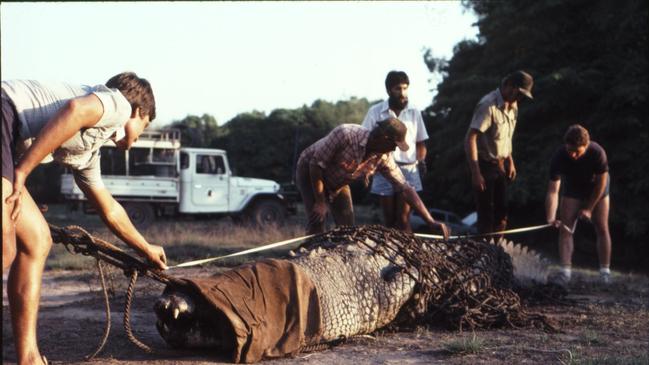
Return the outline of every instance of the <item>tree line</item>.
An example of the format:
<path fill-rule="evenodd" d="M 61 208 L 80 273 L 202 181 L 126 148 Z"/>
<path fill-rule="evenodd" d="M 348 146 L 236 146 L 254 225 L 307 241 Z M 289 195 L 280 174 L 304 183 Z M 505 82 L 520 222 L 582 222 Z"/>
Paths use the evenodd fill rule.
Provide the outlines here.
<path fill-rule="evenodd" d="M 429 205 L 464 213 L 474 210 L 469 179 L 463 148 L 463 140 L 476 104 L 483 95 L 496 88 L 505 73 L 522 68 L 535 76 L 534 100 L 520 104 L 519 119 L 513 143 L 518 176 L 510 190 L 511 218 L 522 224 L 544 219 L 543 202 L 548 181 L 549 160 L 554 150 L 561 144 L 563 133 L 570 124 L 580 123 L 590 130 L 592 139 L 600 143 L 608 152 L 611 180 L 611 224 L 615 241 L 632 241 L 647 253 L 646 237 L 649 232 L 649 220 L 645 211 L 649 181 L 647 88 L 649 84 L 647 61 L 647 0 L 616 2 L 601 0 L 540 1 L 522 0 L 512 2 L 477 0 L 464 0 L 463 5 L 478 16 L 479 39 L 462 41 L 455 46 L 451 59 L 436 58 L 434 49 L 428 49 L 422 56 L 434 79 L 441 79 L 435 98 L 423 112 L 429 136 L 424 198 Z M 296 109 L 276 109 L 268 114 L 256 111 L 242 113 L 220 126 L 211 115 L 188 116 L 169 125 L 182 130 L 183 146 L 225 148 L 237 175 L 272 179 L 282 183 L 291 181 L 296 160 L 302 150 L 342 123 L 360 123 L 372 102 L 362 97 L 333 102 L 320 100 Z M 45 167 L 31 175 L 31 180 L 46 179 L 52 182 L 52 175 L 62 171 L 57 167 Z"/>
<path fill-rule="evenodd" d="M 434 102 L 423 112 L 430 137 L 428 163 L 434 172 L 426 180 L 431 200 L 443 205 L 454 205 L 459 209 L 468 209 L 473 206 L 469 175 L 462 145 L 475 105 L 483 95 L 497 87 L 505 73 L 522 68 L 535 76 L 534 100 L 521 103 L 513 145 L 518 176 L 510 191 L 511 216 L 515 219 L 538 221 L 544 219 L 543 202 L 549 178 L 549 162 L 553 152 L 562 142 L 562 135 L 570 124 L 580 123 L 590 131 L 592 139 L 601 144 L 608 153 L 611 181 L 611 224 L 615 250 L 624 245 L 623 241 L 633 241 L 636 248 L 649 253 L 646 237 L 649 232 L 645 198 L 649 192 L 648 125 L 647 0 L 615 2 L 603 0 L 538 1 L 532 0 L 504 1 L 464 0 L 463 5 L 478 15 L 479 39 L 457 43 L 451 60 L 436 58 L 433 50 L 428 50 L 424 57 L 430 71 L 442 76 Z"/>

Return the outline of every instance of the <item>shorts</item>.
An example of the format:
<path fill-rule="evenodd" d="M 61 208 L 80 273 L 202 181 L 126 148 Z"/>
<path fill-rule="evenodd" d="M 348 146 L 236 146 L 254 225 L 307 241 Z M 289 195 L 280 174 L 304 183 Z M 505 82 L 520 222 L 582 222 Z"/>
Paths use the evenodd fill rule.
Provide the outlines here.
<path fill-rule="evenodd" d="M 378 173 L 374 175 L 370 193 L 382 196 L 390 196 L 394 195 L 394 190 L 392 185 L 382 174 Z M 418 192 L 423 189 L 416 162 L 408 165 L 400 165 L 399 167 L 407 182 Z"/>
<path fill-rule="evenodd" d="M 582 187 L 573 186 L 569 184 L 564 184 L 566 185 L 562 185 L 561 191 L 561 195 L 566 197 L 575 199 L 580 200 L 585 200 L 589 199 L 594 189 L 594 185 Z M 602 197 L 608 196 L 610 192 L 610 175 L 607 174 L 607 179 L 605 189 Z"/>
<path fill-rule="evenodd" d="M 1 98 L 2 102 L 2 177 L 7 179 L 13 183 L 14 179 L 15 158 L 16 142 L 18 138 L 18 123 L 17 114 L 13 103 L 3 90 Z"/>

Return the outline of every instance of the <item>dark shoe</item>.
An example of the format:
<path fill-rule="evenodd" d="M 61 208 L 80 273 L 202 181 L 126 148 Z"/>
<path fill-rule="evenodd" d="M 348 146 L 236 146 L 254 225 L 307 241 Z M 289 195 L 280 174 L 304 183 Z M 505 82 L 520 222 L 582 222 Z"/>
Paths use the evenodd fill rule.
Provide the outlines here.
<path fill-rule="evenodd" d="M 562 272 L 559 271 L 554 273 L 549 276 L 548 281 L 551 283 L 555 284 L 564 288 L 568 286 L 570 279 L 567 275 Z"/>

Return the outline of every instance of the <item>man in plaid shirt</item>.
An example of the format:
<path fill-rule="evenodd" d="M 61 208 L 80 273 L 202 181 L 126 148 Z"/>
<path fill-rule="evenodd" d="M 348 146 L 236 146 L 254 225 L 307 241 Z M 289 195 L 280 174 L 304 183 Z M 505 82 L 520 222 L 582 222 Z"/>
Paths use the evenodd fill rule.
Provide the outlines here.
<path fill-rule="evenodd" d="M 330 210 L 336 225 L 354 225 L 354 219 L 352 199 L 349 183 L 357 179 L 363 178 L 366 184 L 374 173 L 378 171 L 390 182 L 396 192 L 402 192 L 406 201 L 421 215 L 432 229 L 441 233 L 447 238 L 450 232 L 446 225 L 433 219 L 412 186 L 408 184 L 393 158 L 392 153 L 398 146 L 403 152 L 409 148 L 404 139 L 407 131 L 405 125 L 396 118 L 390 118 L 377 123 L 376 127 L 371 131 L 359 125 L 351 124 L 343 124 L 335 128 L 326 136 L 316 142 L 302 152 L 298 161 L 296 174 L 297 186 L 300 191 L 308 217 L 307 234 L 324 233 L 327 211 Z"/>

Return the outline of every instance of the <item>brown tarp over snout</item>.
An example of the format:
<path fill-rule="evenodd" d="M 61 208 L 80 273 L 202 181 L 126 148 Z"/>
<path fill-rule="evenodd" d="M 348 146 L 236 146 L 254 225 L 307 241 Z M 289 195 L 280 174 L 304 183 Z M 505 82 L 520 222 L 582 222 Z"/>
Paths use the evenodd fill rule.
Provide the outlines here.
<path fill-rule="evenodd" d="M 289 261 L 272 259 L 268 259 L 239 267 L 210 278 L 187 279 L 214 308 L 224 313 L 231 323 L 234 330 L 236 342 L 231 360 L 236 363 L 253 363 L 265 358 L 281 357 L 298 352 L 303 346 L 315 343 L 321 334 L 320 313 L 320 305 L 314 284 L 302 269 Z"/>

